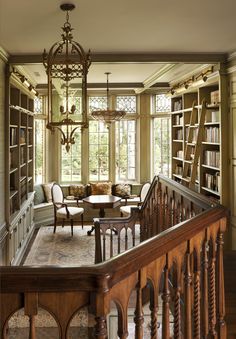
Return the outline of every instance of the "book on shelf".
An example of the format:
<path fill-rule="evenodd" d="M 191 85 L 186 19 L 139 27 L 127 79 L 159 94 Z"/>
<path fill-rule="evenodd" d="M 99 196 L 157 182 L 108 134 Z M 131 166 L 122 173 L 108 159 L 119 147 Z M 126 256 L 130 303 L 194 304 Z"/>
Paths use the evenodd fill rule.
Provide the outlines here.
<path fill-rule="evenodd" d="M 220 137 L 219 127 L 205 127 L 205 141 L 208 142 L 219 143 Z"/>
<path fill-rule="evenodd" d="M 220 102 L 219 97 L 219 90 L 214 90 L 216 91 L 212 91 L 210 94 L 211 102 L 211 104 L 218 104 Z"/>
<path fill-rule="evenodd" d="M 182 129 L 177 129 L 176 134 L 176 139 L 179 140 L 183 140 L 183 129 L 181 128 Z"/>
<path fill-rule="evenodd" d="M 183 150 L 180 150 L 176 152 L 176 156 L 179 158 L 183 158 Z"/>
<path fill-rule="evenodd" d="M 219 172 L 218 172 L 214 174 L 206 173 L 205 174 L 205 187 L 213 191 L 218 192 L 220 191 L 220 176 Z"/>
<path fill-rule="evenodd" d="M 17 143 L 17 128 L 15 127 L 11 127 L 10 130 L 10 146 L 16 145 Z"/>
<path fill-rule="evenodd" d="M 175 101 L 173 105 L 174 112 L 175 111 L 177 111 L 182 109 L 182 100 L 180 97 L 180 99 Z"/>
<path fill-rule="evenodd" d="M 24 128 L 20 128 L 20 142 L 21 144 L 26 142 L 25 129 Z"/>
<path fill-rule="evenodd" d="M 178 164 L 176 164 L 175 169 L 175 174 L 180 175 L 184 174 L 183 173 L 183 166 Z"/>
<path fill-rule="evenodd" d="M 25 163 L 26 161 L 25 156 L 25 152 L 24 147 L 21 147 L 20 150 L 20 155 L 21 165 Z"/>
<path fill-rule="evenodd" d="M 214 167 L 219 168 L 220 166 L 220 152 L 218 151 L 212 151 L 206 150 L 204 153 L 204 163 L 205 165 Z"/>

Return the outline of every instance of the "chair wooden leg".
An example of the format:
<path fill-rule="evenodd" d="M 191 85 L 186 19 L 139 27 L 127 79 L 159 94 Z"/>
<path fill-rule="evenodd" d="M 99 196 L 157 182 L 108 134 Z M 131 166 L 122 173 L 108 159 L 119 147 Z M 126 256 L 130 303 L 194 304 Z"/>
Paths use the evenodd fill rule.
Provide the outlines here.
<path fill-rule="evenodd" d="M 83 228 L 83 214 L 81 214 L 81 220 L 82 230 Z"/>
<path fill-rule="evenodd" d="M 71 219 L 71 234 L 73 237 L 73 219 Z"/>
<path fill-rule="evenodd" d="M 54 221 L 54 228 L 53 233 L 57 232 L 56 231 L 57 219 L 55 216 Z"/>
<path fill-rule="evenodd" d="M 64 227 L 64 224 L 65 220 L 63 218 L 62 223 L 62 227 Z"/>

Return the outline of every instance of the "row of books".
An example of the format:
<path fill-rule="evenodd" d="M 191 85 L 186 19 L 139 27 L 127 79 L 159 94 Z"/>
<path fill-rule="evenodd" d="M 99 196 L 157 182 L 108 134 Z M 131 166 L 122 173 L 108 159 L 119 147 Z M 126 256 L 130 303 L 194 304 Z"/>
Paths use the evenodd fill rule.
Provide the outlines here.
<path fill-rule="evenodd" d="M 210 151 L 208 150 L 204 152 L 204 164 L 210 166 L 219 168 L 220 166 L 220 152 L 218 151 Z"/>
<path fill-rule="evenodd" d="M 16 145 L 17 143 L 17 128 L 15 127 L 11 127 L 10 130 L 10 146 Z"/>
<path fill-rule="evenodd" d="M 174 125 L 183 125 L 183 116 L 181 115 L 175 115 L 174 118 Z"/>
<path fill-rule="evenodd" d="M 179 150 L 176 152 L 176 156 L 179 158 L 183 158 L 183 150 Z"/>
<path fill-rule="evenodd" d="M 192 142 L 196 142 L 198 133 L 198 128 L 192 128 Z M 188 139 L 190 128 L 188 127 L 186 127 L 186 140 Z"/>
<path fill-rule="evenodd" d="M 176 132 L 176 139 L 179 140 L 183 140 L 183 129 L 177 129 Z"/>
<path fill-rule="evenodd" d="M 182 165 L 176 164 L 175 169 L 175 174 L 182 175 L 183 173 L 183 169 Z"/>
<path fill-rule="evenodd" d="M 180 100 L 174 101 L 173 106 L 173 110 L 176 111 L 183 109 L 182 108 L 182 99 L 178 99 Z"/>
<path fill-rule="evenodd" d="M 216 174 L 205 173 L 205 187 L 214 191 L 219 192 L 220 192 L 220 173 L 218 172 L 214 173 Z"/>
<path fill-rule="evenodd" d="M 212 112 L 207 112 L 206 117 L 206 122 L 214 122 L 212 123 L 216 122 L 219 122 L 219 111 L 210 111 Z"/>
<path fill-rule="evenodd" d="M 210 142 L 219 143 L 220 141 L 220 134 L 219 127 L 209 127 L 205 128 L 205 133 L 204 131 L 205 136 L 205 140 L 206 142 Z"/>

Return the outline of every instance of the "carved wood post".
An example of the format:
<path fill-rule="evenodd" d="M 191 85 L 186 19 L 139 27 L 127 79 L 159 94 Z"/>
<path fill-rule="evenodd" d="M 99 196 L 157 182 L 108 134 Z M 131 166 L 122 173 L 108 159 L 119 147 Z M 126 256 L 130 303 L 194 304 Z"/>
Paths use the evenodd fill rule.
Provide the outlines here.
<path fill-rule="evenodd" d="M 200 253 L 198 252 L 195 259 L 194 279 L 194 324 L 194 339 L 200 339 L 200 326 L 201 321 L 200 316 L 201 312 L 200 301 Z"/>
<path fill-rule="evenodd" d="M 220 231 L 217 238 L 217 253 L 218 279 L 217 288 L 218 301 L 217 324 L 218 330 L 218 334 L 220 339 L 226 339 L 227 335 L 227 329 L 225 321 L 225 300 L 224 281 L 224 277 L 223 256 L 223 234 L 220 229 Z"/>
<path fill-rule="evenodd" d="M 143 339 L 143 325 L 144 319 L 142 305 L 142 273 L 143 272 L 139 271 L 139 280 L 136 293 L 136 305 L 134 321 L 135 323 L 135 339 Z"/>
<path fill-rule="evenodd" d="M 209 270 L 209 315 L 210 327 L 209 329 L 211 334 L 213 338 L 217 337 L 215 326 L 216 326 L 216 274 L 215 269 L 216 255 L 215 244 L 213 239 L 212 238 L 211 255 Z"/>
<path fill-rule="evenodd" d="M 151 320 L 151 338 L 153 339 L 157 339 L 158 337 L 158 319 L 157 315 L 158 311 L 158 292 L 154 287 L 150 289 L 150 302 Z"/>
<path fill-rule="evenodd" d="M 170 310 L 169 306 L 170 298 L 169 284 L 168 279 L 169 268 L 168 257 L 168 253 L 166 256 L 166 265 L 164 269 L 164 285 L 162 297 L 163 301 L 163 306 L 162 325 L 162 337 L 166 339 L 169 339 L 170 335 L 169 322 L 169 314 Z"/>
<path fill-rule="evenodd" d="M 176 278 L 175 290 L 174 303 L 174 338 L 176 339 L 180 339 L 181 337 L 181 316 L 180 301 L 181 303 L 180 294 L 181 289 L 180 284 L 180 275 L 179 270 L 177 267 Z"/>
<path fill-rule="evenodd" d="M 96 315 L 95 319 L 96 323 L 94 327 L 94 338 L 99 339 L 107 339 L 108 337 L 107 330 L 106 315 L 107 317 L 106 301 L 103 293 L 97 293 L 95 297 L 96 299 L 96 310 L 95 308 Z"/>
<path fill-rule="evenodd" d="M 202 291 L 203 295 L 202 308 L 201 307 L 202 315 L 202 328 L 203 328 L 202 332 L 203 338 L 207 338 L 209 330 L 208 313 L 208 307 L 205 306 L 208 305 L 208 246 L 207 231 L 206 231 L 204 244 L 203 245 L 203 287 Z"/>
<path fill-rule="evenodd" d="M 192 326 L 191 307 L 191 292 L 192 276 L 191 274 L 190 251 L 189 249 L 190 245 L 188 240 L 188 249 L 186 255 L 186 261 L 185 276 L 184 280 L 185 286 L 185 320 L 184 337 L 190 339 L 192 338 Z"/>
<path fill-rule="evenodd" d="M 35 322 L 35 315 L 39 314 L 38 313 L 38 294 L 33 292 L 29 292 L 31 293 L 25 293 L 24 298 L 24 308 L 25 316 L 26 314 L 29 318 L 29 339 L 36 339 Z"/>

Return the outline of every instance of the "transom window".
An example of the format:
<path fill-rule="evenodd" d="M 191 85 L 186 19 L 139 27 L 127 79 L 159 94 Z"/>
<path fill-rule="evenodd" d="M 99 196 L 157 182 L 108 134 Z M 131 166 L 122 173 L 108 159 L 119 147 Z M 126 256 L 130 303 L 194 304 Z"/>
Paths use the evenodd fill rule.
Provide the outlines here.
<path fill-rule="evenodd" d="M 116 109 L 119 110 L 123 110 L 127 112 L 125 113 L 136 113 L 137 110 L 136 105 L 136 96 L 131 96 L 131 95 L 129 96 L 117 96 L 116 99 Z"/>
<path fill-rule="evenodd" d="M 169 113 L 171 109 L 171 98 L 165 94 L 163 93 L 164 94 L 159 94 L 155 96 L 155 102 L 154 113 Z"/>

